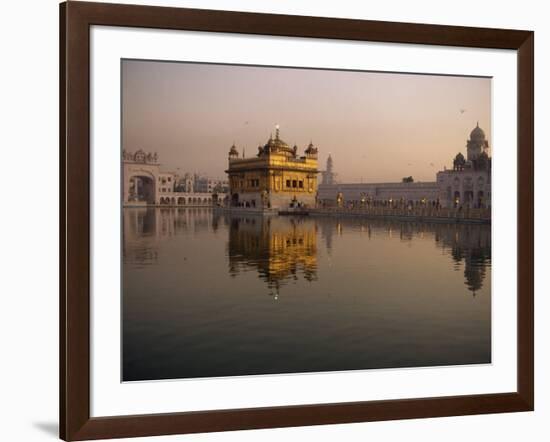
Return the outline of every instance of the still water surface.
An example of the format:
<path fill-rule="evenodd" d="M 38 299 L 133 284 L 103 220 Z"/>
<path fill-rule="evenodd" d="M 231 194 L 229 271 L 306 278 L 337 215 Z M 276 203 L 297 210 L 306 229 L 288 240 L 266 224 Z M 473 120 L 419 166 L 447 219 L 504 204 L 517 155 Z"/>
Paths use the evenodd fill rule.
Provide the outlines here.
<path fill-rule="evenodd" d="M 205 208 L 187 209 L 123 209 L 123 381 L 303 372 L 487 363 L 491 362 L 491 247 L 490 226 L 416 223 L 343 218 L 228 216 Z"/>

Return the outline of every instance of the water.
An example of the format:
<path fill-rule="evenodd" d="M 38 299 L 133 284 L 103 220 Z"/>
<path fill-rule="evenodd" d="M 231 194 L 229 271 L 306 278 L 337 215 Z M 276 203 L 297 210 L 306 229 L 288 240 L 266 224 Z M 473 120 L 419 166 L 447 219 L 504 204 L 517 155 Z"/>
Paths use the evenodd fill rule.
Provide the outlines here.
<path fill-rule="evenodd" d="M 211 209 L 124 209 L 123 280 L 123 381 L 386 368 L 489 363 L 491 359 L 491 247 L 490 226 L 478 225 L 433 224 L 344 218 L 229 216 L 214 213 Z"/>

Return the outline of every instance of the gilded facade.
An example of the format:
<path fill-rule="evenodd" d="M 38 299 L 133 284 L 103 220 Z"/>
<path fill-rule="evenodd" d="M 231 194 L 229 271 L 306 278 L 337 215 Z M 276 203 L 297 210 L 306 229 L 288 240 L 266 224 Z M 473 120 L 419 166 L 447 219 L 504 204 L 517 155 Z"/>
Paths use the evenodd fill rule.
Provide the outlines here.
<path fill-rule="evenodd" d="M 279 128 L 277 126 L 275 137 L 271 136 L 265 145 L 259 146 L 257 155 L 253 157 L 241 157 L 234 144 L 229 151 L 229 166 L 227 171 L 229 182 L 229 202 L 232 207 L 239 207 L 264 210 L 271 209 L 282 209 L 294 207 L 314 207 L 316 202 L 318 165 L 318 150 L 311 142 L 305 150 L 303 155 L 299 156 L 297 145 L 291 147 L 280 138 Z"/>

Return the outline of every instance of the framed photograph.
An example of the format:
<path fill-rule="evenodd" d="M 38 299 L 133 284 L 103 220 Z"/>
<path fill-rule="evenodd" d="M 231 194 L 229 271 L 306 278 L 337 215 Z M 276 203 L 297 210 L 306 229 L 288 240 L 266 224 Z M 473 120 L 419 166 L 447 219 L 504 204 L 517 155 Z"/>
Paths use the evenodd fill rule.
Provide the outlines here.
<path fill-rule="evenodd" d="M 60 438 L 80 440 L 522 411 L 533 411 L 533 170 L 534 34 L 530 31 L 477 28 L 81 2 L 71 1 L 60 5 L 61 272 L 60 277 Z"/>

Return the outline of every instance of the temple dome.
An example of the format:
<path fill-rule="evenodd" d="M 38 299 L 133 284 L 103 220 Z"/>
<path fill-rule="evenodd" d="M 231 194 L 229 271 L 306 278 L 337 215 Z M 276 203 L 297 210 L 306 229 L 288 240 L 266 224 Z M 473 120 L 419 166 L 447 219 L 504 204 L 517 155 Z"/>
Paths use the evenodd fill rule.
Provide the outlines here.
<path fill-rule="evenodd" d="M 275 139 L 271 138 L 270 138 L 266 144 L 266 146 L 268 146 L 274 150 L 285 150 L 292 151 L 292 150 L 287 143 L 277 137 Z"/>
<path fill-rule="evenodd" d="M 296 151 L 292 148 L 284 141 L 279 137 L 279 129 L 277 126 L 276 131 L 276 135 L 274 139 L 271 135 L 267 142 L 264 146 L 264 152 L 269 153 L 269 152 L 278 153 L 286 153 L 290 154 L 295 155 Z"/>
<path fill-rule="evenodd" d="M 479 122 L 474 129 L 472 131 L 470 135 L 470 139 L 473 140 L 485 140 L 486 136 L 485 137 L 485 133 L 479 126 Z"/>

